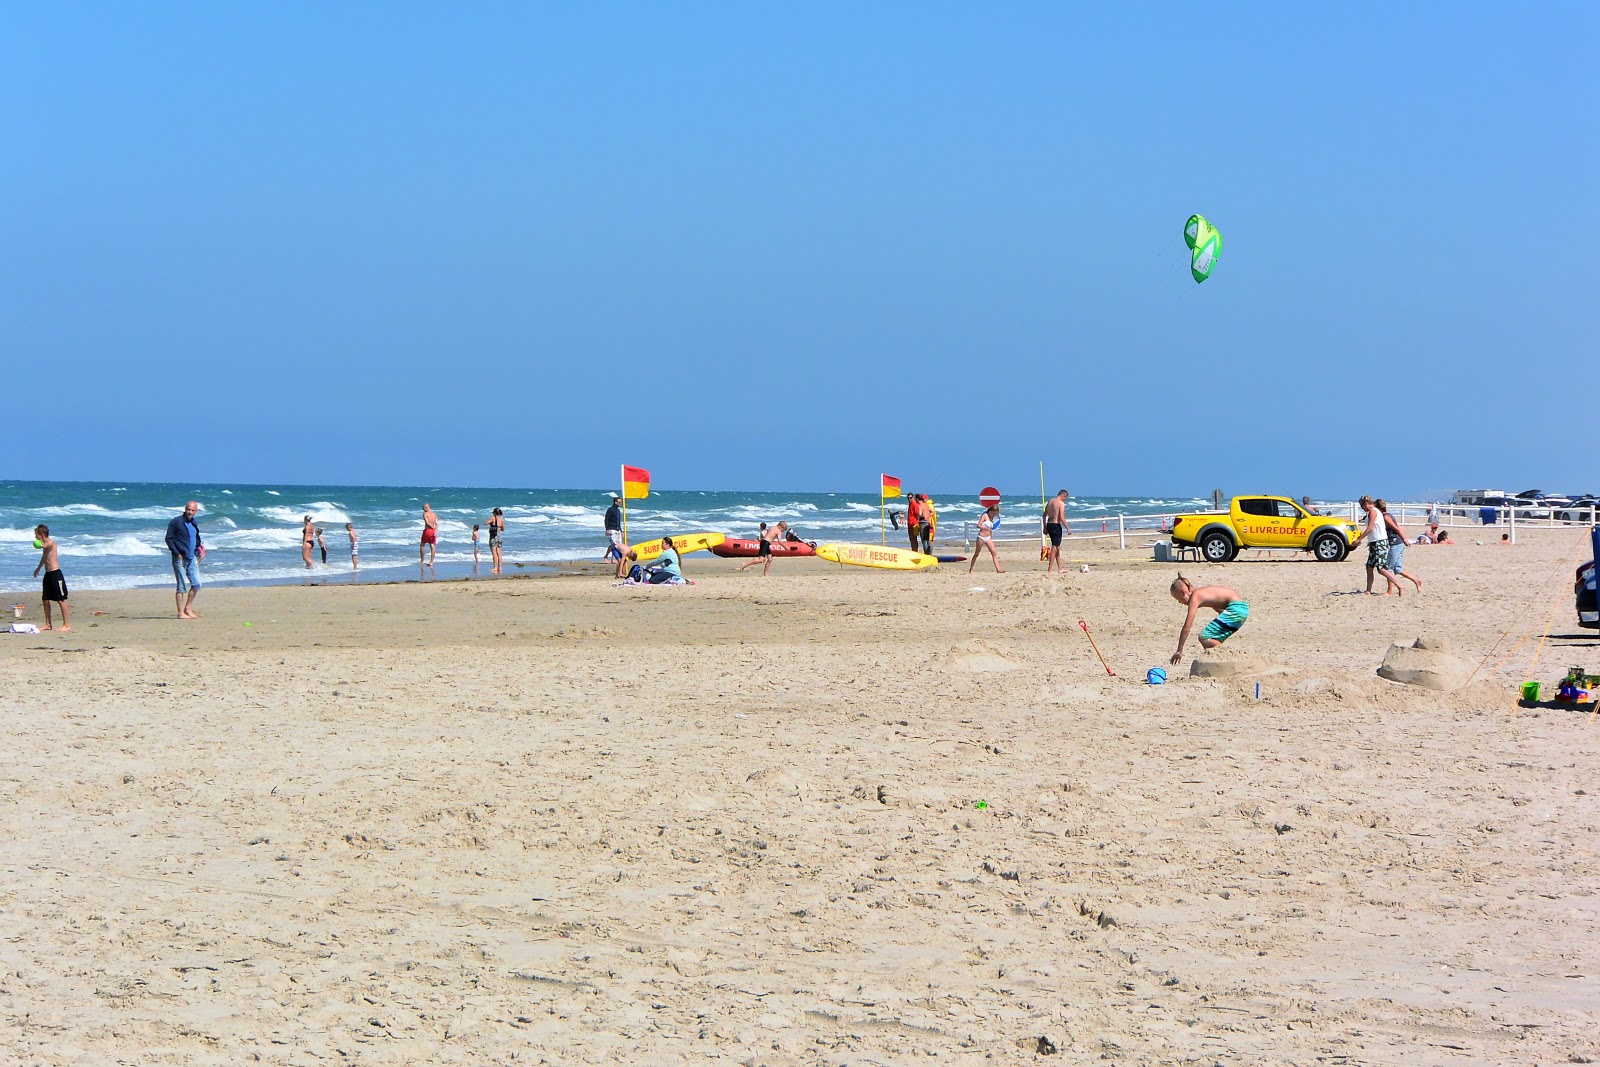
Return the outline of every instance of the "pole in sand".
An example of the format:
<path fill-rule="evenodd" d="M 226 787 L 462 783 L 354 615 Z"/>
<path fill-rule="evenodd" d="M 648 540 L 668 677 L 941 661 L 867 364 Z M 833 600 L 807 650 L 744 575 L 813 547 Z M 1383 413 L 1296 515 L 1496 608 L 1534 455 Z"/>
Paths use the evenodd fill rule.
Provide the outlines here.
<path fill-rule="evenodd" d="M 1041 460 L 1039 464 L 1040 474 L 1041 496 L 1041 541 L 1040 560 L 1042 561 L 1048 558 L 1049 544 L 1044 529 L 1044 521 L 1043 516 L 1045 508 L 1047 507 L 1044 470 L 1044 465 Z"/>
<path fill-rule="evenodd" d="M 1116 677 L 1115 671 L 1109 667 L 1089 631 L 1087 623 L 1083 620 L 1079 620 L 1079 624 L 1088 638 L 1096 654 L 1109 676 Z"/>

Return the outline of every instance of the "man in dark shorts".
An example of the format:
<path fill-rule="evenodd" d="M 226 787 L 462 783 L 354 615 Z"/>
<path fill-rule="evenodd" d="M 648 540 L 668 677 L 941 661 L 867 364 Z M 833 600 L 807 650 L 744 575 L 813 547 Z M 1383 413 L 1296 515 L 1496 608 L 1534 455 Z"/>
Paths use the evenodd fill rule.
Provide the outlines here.
<path fill-rule="evenodd" d="M 771 542 L 772 534 L 767 523 L 763 522 L 759 524 L 758 541 L 758 554 L 756 558 L 748 561 L 738 568 L 740 572 L 759 563 L 763 566 L 763 576 L 768 574 L 772 557 Z"/>
<path fill-rule="evenodd" d="M 1046 553 L 1047 575 L 1052 569 L 1061 573 L 1060 556 L 1060 548 L 1064 533 L 1070 533 L 1070 528 L 1065 515 L 1065 506 L 1069 496 L 1068 491 L 1063 489 L 1058 492 L 1057 496 L 1048 502 L 1043 513 L 1043 532 L 1050 542 Z"/>
<path fill-rule="evenodd" d="M 47 526 L 41 524 L 35 528 L 35 542 L 42 550 L 40 561 L 34 572 L 34 578 L 44 571 L 42 597 L 45 622 L 42 631 L 52 631 L 52 603 L 60 607 L 62 622 L 60 632 L 70 632 L 68 590 L 64 576 L 59 566 L 58 545 L 51 537 Z"/>

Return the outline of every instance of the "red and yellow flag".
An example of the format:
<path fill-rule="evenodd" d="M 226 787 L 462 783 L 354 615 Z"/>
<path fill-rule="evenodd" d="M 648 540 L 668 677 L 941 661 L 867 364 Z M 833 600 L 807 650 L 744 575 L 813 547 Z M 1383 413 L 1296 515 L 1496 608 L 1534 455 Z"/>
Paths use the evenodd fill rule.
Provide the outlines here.
<path fill-rule="evenodd" d="M 881 478 L 881 495 L 883 499 L 896 498 L 902 496 L 901 479 L 884 474 Z"/>
<path fill-rule="evenodd" d="M 642 499 L 648 497 L 651 476 L 648 470 L 637 467 L 622 465 L 623 499 Z"/>

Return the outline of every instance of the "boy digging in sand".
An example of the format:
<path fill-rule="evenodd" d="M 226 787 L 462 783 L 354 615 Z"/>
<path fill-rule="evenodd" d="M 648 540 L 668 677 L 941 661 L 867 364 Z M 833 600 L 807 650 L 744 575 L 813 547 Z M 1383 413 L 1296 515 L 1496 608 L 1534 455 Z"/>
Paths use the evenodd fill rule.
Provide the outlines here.
<path fill-rule="evenodd" d="M 1217 611 L 1218 615 L 1201 630 L 1200 639 L 1201 647 L 1208 650 L 1218 647 L 1240 629 L 1248 619 L 1249 607 L 1236 591 L 1222 586 L 1195 587 L 1190 580 L 1180 575 L 1171 583 L 1170 592 L 1174 599 L 1187 606 L 1187 614 L 1180 634 L 1177 650 L 1169 661 L 1174 665 L 1179 663 L 1198 610 L 1203 607 Z"/>
<path fill-rule="evenodd" d="M 34 577 L 38 577 L 42 568 L 44 572 L 42 595 L 43 608 L 45 619 L 44 631 L 52 630 L 52 602 L 60 607 L 62 621 L 60 632 L 70 632 L 68 597 L 68 589 L 59 565 L 58 544 L 50 535 L 48 526 L 40 525 L 35 528 L 35 536 L 42 549 L 41 559 L 34 572 Z"/>

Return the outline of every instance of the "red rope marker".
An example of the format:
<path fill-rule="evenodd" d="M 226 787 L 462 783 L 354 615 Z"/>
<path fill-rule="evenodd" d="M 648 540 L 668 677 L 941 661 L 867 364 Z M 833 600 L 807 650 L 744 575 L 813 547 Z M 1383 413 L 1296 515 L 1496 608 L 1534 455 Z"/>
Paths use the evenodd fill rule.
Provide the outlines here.
<path fill-rule="evenodd" d="M 1116 677 L 1115 671 L 1109 667 L 1089 631 L 1087 623 L 1083 620 L 1079 620 L 1079 624 L 1088 638 L 1096 654 L 1109 676 Z"/>

